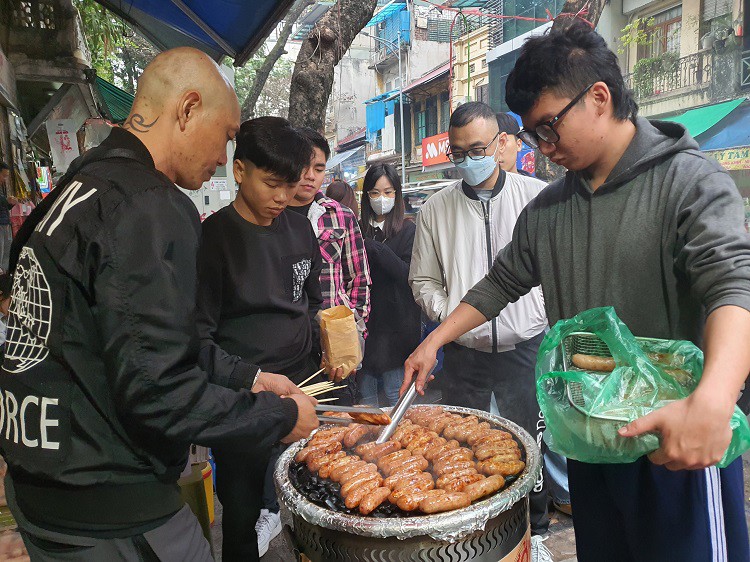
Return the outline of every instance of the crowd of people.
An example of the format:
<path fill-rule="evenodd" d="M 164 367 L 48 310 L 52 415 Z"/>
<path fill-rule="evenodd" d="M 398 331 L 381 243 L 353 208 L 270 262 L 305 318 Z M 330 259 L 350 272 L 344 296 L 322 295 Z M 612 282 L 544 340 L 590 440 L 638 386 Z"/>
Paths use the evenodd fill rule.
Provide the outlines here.
<path fill-rule="evenodd" d="M 6 495 L 32 560 L 211 560 L 210 549 L 176 485 L 191 442 L 213 449 L 218 495 L 223 507 L 223 560 L 259 560 L 282 527 L 272 477 L 276 459 L 288 444 L 308 436 L 318 425 L 315 402 L 296 386 L 313 375 L 340 383 L 336 404 L 393 405 L 413 379 L 423 394 L 440 348 L 444 350 L 441 403 L 497 411 L 529 432 L 544 451 L 543 420 L 536 398 L 535 366 L 538 349 L 550 324 L 592 307 L 612 305 L 636 334 L 704 342 L 706 370 L 696 393 L 622 429 L 624 437 L 659 431 L 663 446 L 648 458 L 626 465 L 594 465 L 569 461 L 570 495 L 565 460 L 546 450 L 547 464 L 529 497 L 533 560 L 552 560 L 542 541 L 548 529 L 550 491 L 559 509 L 573 510 L 579 561 L 749 560 L 741 459 L 722 471 L 713 467 L 729 443 L 729 416 L 750 367 L 750 240 L 744 231 L 741 198 L 728 176 L 702 156 L 681 126 L 643 120 L 624 84 L 615 56 L 587 25 L 575 25 L 528 41 L 508 79 L 507 102 L 525 124 L 478 101 L 462 104 L 450 115 L 448 155 L 460 178 L 425 201 L 414 221 L 407 217 L 401 180 L 391 164 L 373 164 L 363 177 L 360 202 L 351 186 L 338 180 L 323 188 L 330 148 L 321 133 L 272 116 L 241 122 L 236 95 L 211 58 L 188 47 L 162 53 L 144 70 L 129 119 L 103 142 L 80 157 L 19 230 L 9 254 L 9 273 L 0 280 L 10 328 L 1 379 L 0 447 L 9 464 Z M 352 310 L 365 347 L 361 366 L 351 375 L 336 367 L 323 369 L 317 313 L 339 304 Z M 226 142 L 236 140 L 232 168 L 238 188 L 236 200 L 201 223 L 193 205 L 174 185 L 195 190 L 226 162 Z M 522 140 L 571 172 L 549 186 L 516 167 Z M 440 325 L 424 337 L 423 319 Z"/>

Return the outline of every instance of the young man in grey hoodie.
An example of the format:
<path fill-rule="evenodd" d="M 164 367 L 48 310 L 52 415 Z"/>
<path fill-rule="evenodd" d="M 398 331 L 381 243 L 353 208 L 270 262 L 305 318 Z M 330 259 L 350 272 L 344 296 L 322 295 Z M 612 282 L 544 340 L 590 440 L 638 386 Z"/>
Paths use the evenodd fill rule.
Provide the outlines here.
<path fill-rule="evenodd" d="M 635 335 L 699 342 L 706 355 L 701 383 L 689 398 L 674 402 L 620 429 L 623 438 L 653 432 L 661 435 L 661 448 L 631 464 L 600 465 L 569 461 L 571 498 L 574 506 L 577 553 L 579 561 L 747 561 L 750 555 L 743 503 L 742 459 L 721 470 L 715 467 L 732 439 L 729 421 L 750 365 L 750 236 L 744 231 L 742 202 L 735 185 L 719 164 L 706 158 L 682 126 L 637 117 L 638 107 L 625 87 L 616 58 L 599 35 L 580 22 L 567 29 L 527 41 L 507 83 L 506 103 L 524 120 L 521 138 L 570 171 L 564 178 L 552 183 L 521 212 L 511 242 L 499 253 L 489 274 L 467 293 L 463 301 L 406 361 L 405 386 L 417 374 L 417 388 L 422 391 L 437 348 L 494 316 L 539 283 L 544 290 L 546 311 L 551 323 L 594 307 L 611 305 Z"/>

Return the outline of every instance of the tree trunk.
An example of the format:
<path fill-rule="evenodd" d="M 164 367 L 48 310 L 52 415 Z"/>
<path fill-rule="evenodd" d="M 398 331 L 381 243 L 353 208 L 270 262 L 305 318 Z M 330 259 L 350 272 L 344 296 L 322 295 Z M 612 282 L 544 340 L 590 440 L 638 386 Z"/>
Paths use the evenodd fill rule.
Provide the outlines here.
<path fill-rule="evenodd" d="M 591 23 L 594 29 L 597 25 L 607 0 L 566 0 L 560 14 L 569 14 L 564 16 L 555 18 L 552 29 L 561 30 L 568 28 L 576 19 L 574 15 L 580 13 L 585 7 L 586 13 L 582 13 L 579 17 Z"/>
<path fill-rule="evenodd" d="M 296 126 L 307 126 L 322 132 L 324 125 L 325 113 L 334 80 L 334 69 L 357 35 L 372 17 L 377 0 L 338 0 L 312 30 L 305 41 L 299 54 L 294 69 L 290 91 L 289 120 Z"/>
<path fill-rule="evenodd" d="M 285 46 L 292 32 L 295 23 L 305 8 L 312 4 L 314 0 L 297 0 L 285 17 L 285 23 L 275 45 L 265 58 L 262 64 L 255 73 L 255 78 L 252 87 L 244 101 L 242 107 L 242 120 L 254 118 L 256 105 L 270 74 L 279 58 L 285 53 Z"/>

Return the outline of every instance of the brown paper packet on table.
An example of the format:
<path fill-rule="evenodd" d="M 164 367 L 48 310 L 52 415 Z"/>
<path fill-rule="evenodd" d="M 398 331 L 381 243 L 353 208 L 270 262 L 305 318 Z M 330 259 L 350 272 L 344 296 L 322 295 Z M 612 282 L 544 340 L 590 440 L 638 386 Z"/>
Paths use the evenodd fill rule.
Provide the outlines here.
<path fill-rule="evenodd" d="M 328 371 L 342 367 L 345 379 L 359 367 L 363 358 L 363 351 L 356 319 L 353 311 L 343 304 L 318 312 L 318 319 L 320 326 L 321 342 L 323 365 Z"/>

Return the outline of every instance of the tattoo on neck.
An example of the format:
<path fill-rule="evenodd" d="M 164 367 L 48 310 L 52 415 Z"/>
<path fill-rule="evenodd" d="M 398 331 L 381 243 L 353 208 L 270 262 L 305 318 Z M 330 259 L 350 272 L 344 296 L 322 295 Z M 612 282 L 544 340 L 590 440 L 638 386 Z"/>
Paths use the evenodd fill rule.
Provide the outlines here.
<path fill-rule="evenodd" d="M 146 133 L 155 125 L 158 120 L 158 117 L 150 123 L 146 123 L 143 115 L 137 113 L 133 113 L 123 124 L 122 127 L 126 129 L 131 129 L 137 132 L 142 133 Z"/>

